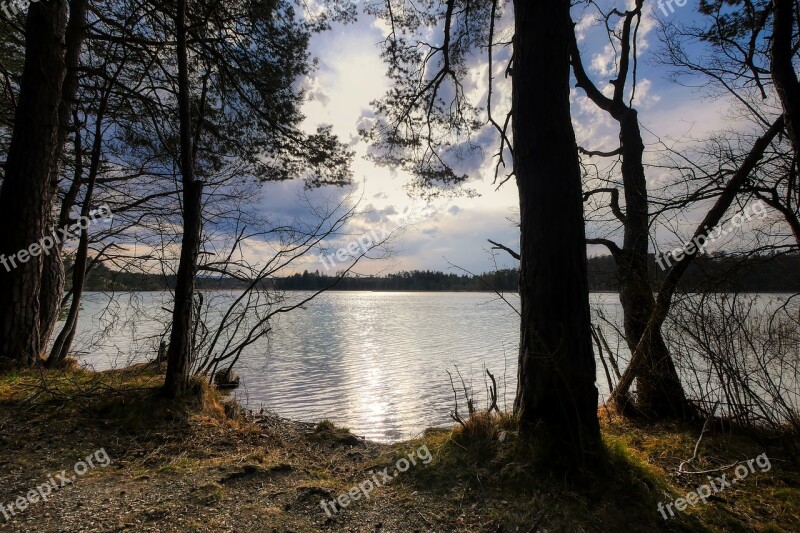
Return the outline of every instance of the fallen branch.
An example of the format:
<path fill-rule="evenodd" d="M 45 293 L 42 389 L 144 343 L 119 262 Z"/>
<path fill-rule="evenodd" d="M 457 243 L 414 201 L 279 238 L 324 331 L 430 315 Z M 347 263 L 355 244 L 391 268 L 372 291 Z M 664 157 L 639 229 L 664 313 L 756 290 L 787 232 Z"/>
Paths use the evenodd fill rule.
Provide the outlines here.
<path fill-rule="evenodd" d="M 704 473 L 702 472 L 687 472 L 684 470 L 684 466 L 694 461 L 697 457 L 699 450 L 700 445 L 707 428 L 709 422 L 713 417 L 719 405 L 719 401 L 717 401 L 714 406 L 709 416 L 704 423 L 699 437 L 695 445 L 694 452 L 692 457 L 680 463 L 677 474 Z"/>

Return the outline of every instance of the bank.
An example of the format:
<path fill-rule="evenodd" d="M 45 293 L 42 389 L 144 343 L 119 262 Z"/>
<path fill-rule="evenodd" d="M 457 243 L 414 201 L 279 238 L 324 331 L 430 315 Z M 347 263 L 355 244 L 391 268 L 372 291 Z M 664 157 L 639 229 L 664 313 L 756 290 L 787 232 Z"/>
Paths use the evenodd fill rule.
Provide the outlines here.
<path fill-rule="evenodd" d="M 511 417 L 480 417 L 466 430 L 429 430 L 422 439 L 386 445 L 364 441 L 329 423 L 309 424 L 286 420 L 270 413 L 249 413 L 208 385 L 197 383 L 192 398 L 179 405 L 169 404 L 157 394 L 163 371 L 154 365 L 139 365 L 122 370 L 95 372 L 80 370 L 11 372 L 0 376 L 0 501 L 6 512 L 0 515 L 1 531 L 439 531 L 800 531 L 800 470 L 795 453 L 798 441 L 767 435 L 745 435 L 723 424 L 711 422 L 694 461 L 684 465 L 682 470 L 701 474 L 678 474 L 681 463 L 692 456 L 701 429 L 692 425 L 633 423 L 600 409 L 606 451 L 593 472 L 568 480 L 554 474 L 532 446 L 518 437 Z M 750 470 L 741 479 L 690 505 L 688 495 L 722 475 L 735 480 L 737 466 L 750 460 Z M 754 460 L 761 455 L 770 459 L 767 470 Z"/>

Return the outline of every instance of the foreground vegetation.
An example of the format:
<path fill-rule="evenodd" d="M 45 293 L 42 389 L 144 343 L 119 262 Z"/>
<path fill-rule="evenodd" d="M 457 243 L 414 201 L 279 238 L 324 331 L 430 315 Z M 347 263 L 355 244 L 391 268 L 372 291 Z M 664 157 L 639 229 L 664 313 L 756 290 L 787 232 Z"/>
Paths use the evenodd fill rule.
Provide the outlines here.
<path fill-rule="evenodd" d="M 80 370 L 12 372 L 0 378 L 0 503 L 6 504 L 95 451 L 104 448 L 112 462 L 105 468 L 98 467 L 7 521 L 0 516 L 0 529 L 11 531 L 105 531 L 131 528 L 137 531 L 629 531 L 796 531 L 800 526 L 800 470 L 794 450 L 799 442 L 738 432 L 721 424 L 710 423 L 696 458 L 685 470 L 710 473 L 677 475 L 680 463 L 692 455 L 701 427 L 674 423 L 652 425 L 624 420 L 605 410 L 600 410 L 605 446 L 592 471 L 566 480 L 553 472 L 553 458 L 541 457 L 535 444 L 517 436 L 515 421 L 507 416 L 478 414 L 457 430 L 428 430 L 422 439 L 388 445 L 366 442 L 329 423 L 307 424 L 284 420 L 268 414 L 248 413 L 203 382 L 193 382 L 190 398 L 177 405 L 158 396 L 164 372 L 152 364 L 99 373 Z M 682 496 L 710 477 L 722 474 L 713 469 L 767 453 L 772 469 L 760 471 L 665 522 L 656 506 Z M 434 458 L 426 465 L 420 463 L 330 518 L 320 506 L 391 466 L 424 444 Z"/>

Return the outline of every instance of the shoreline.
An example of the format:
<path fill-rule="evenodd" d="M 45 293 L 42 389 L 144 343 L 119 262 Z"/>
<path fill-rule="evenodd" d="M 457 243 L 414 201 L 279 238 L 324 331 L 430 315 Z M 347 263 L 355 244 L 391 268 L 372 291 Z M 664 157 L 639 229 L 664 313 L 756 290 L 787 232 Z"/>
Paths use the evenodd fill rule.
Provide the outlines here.
<path fill-rule="evenodd" d="M 756 472 L 719 498 L 686 509 L 664 521 L 657 506 L 686 494 L 702 480 L 697 476 L 674 476 L 679 463 L 691 455 L 700 427 L 673 423 L 651 425 L 626 420 L 600 409 L 606 451 L 596 471 L 567 484 L 537 466 L 536 449 L 519 438 L 510 417 L 477 415 L 468 429 L 429 429 L 418 439 L 386 444 L 363 440 L 328 422 L 298 422 L 269 413 L 250 413 L 208 385 L 197 385 L 196 397 L 178 406 L 165 402 L 157 391 L 164 376 L 154 364 L 109 371 L 32 371 L 0 375 L 0 504 L 11 502 L 55 473 L 72 468 L 76 461 L 102 448 L 110 459 L 106 467 L 94 468 L 7 521 L 0 514 L 0 530 L 6 531 L 290 531 L 529 531 L 535 522 L 543 530 L 627 531 L 631 523 L 648 530 L 754 530 L 748 516 L 776 530 L 791 530 L 800 520 L 800 467 L 779 443 L 742 435 L 726 426 L 711 425 L 696 466 L 699 471 L 767 452 L 774 466 L 770 472 Z M 406 467 L 400 460 L 424 445 L 430 451 L 431 461 Z M 347 503 L 336 512 L 325 513 L 320 503 L 335 500 Z M 363 497 L 352 489 L 381 481 Z M 387 481 L 379 473 L 400 466 L 396 476 Z"/>

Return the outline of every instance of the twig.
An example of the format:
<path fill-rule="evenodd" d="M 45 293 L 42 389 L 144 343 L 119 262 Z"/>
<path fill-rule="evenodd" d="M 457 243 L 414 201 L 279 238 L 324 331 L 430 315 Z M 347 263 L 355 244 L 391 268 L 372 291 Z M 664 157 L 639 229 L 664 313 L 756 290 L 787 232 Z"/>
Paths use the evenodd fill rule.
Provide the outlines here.
<path fill-rule="evenodd" d="M 602 342 L 605 348 L 606 353 L 608 354 L 609 360 L 613 369 L 617 379 L 621 379 L 621 374 L 616 360 L 613 355 L 613 353 L 605 338 L 601 329 L 597 326 L 597 334 Z"/>
<path fill-rule="evenodd" d="M 603 347 L 599 338 L 596 331 L 597 327 L 593 324 L 591 324 L 591 333 L 597 345 L 598 349 L 598 354 L 602 363 L 605 373 L 610 391 L 614 391 L 614 384 L 603 353 Z"/>
<path fill-rule="evenodd" d="M 680 471 L 677 473 L 687 475 L 706 474 L 718 472 L 732 468 L 741 464 L 747 463 L 746 459 L 745 460 L 737 461 L 729 465 L 707 470 L 699 471 Z"/>
<path fill-rule="evenodd" d="M 486 239 L 492 244 L 494 249 L 500 249 L 505 251 L 511 255 L 514 259 L 519 260 L 521 259 L 520 254 L 516 252 L 508 247 L 498 243 L 490 239 Z"/>
<path fill-rule="evenodd" d="M 458 413 L 458 407 L 457 394 L 451 373 L 445 369 L 450 379 L 451 385 L 454 395 L 454 399 L 455 407 L 453 411 L 451 411 L 450 415 L 453 420 L 459 423 L 462 427 L 466 428 L 466 425 L 464 421 Z"/>
<path fill-rule="evenodd" d="M 500 411 L 497 404 L 497 394 L 498 396 L 497 388 L 497 384 L 495 378 L 487 368 L 485 373 L 487 373 L 492 382 L 492 386 L 489 391 L 491 400 L 491 403 L 487 412 L 491 412 L 493 408 L 500 415 Z"/>
<path fill-rule="evenodd" d="M 713 417 L 719 405 L 719 401 L 717 401 L 714 406 L 709 416 L 704 423 L 699 437 L 694 448 L 694 452 L 692 457 L 684 461 L 679 465 L 678 474 L 689 474 L 694 472 L 687 472 L 683 470 L 684 466 L 689 463 L 693 462 L 697 457 L 700 445 L 707 428 L 709 422 Z"/>
<path fill-rule="evenodd" d="M 473 400 L 470 396 L 464 379 L 457 366 L 455 366 L 458 375 L 461 381 L 463 390 L 467 401 L 468 409 L 468 413 L 471 417 L 474 413 L 474 404 Z"/>

